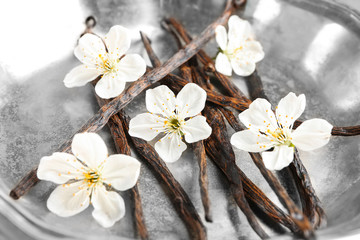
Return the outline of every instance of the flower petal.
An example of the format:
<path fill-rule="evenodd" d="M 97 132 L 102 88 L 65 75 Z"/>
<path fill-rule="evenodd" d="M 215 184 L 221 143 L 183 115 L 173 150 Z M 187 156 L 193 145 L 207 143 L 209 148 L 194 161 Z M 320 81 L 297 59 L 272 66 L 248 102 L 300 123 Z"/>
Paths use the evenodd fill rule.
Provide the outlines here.
<path fill-rule="evenodd" d="M 276 116 L 278 120 L 283 126 L 284 127 L 288 127 L 292 125 L 296 119 L 300 117 L 304 110 L 306 105 L 306 101 L 304 93 L 298 96 L 297 96 L 292 92 L 291 91 L 288 95 L 281 99 L 276 110 Z"/>
<path fill-rule="evenodd" d="M 183 131 L 186 142 L 191 143 L 193 143 L 201 140 L 206 139 L 211 135 L 212 129 L 206 121 L 206 118 L 203 116 L 196 116 L 184 122 Z"/>
<path fill-rule="evenodd" d="M 269 129 L 273 131 L 277 128 L 277 124 L 274 113 L 271 109 L 271 105 L 267 100 L 260 98 L 255 99 L 250 105 L 248 109 L 239 114 L 239 117 L 241 121 L 245 126 L 245 127 L 249 128 L 254 131 L 259 131 L 266 132 L 268 128 Z"/>
<path fill-rule="evenodd" d="M 177 107 L 177 111 L 179 116 L 184 119 L 188 117 L 194 116 L 198 114 L 204 109 L 207 95 L 205 90 L 200 87 L 196 84 L 192 83 L 187 83 L 178 94 L 176 98 Z"/>
<path fill-rule="evenodd" d="M 174 114 L 174 112 L 176 103 L 176 99 L 174 94 L 168 87 L 164 85 L 161 85 L 153 89 L 150 89 L 146 91 L 146 107 L 149 112 L 153 113 L 160 114 L 167 117 L 175 115 Z"/>
<path fill-rule="evenodd" d="M 97 66 L 101 66 L 103 62 L 99 56 L 99 55 L 104 56 L 107 54 L 105 48 L 105 46 L 101 38 L 93 34 L 91 34 L 87 33 L 80 38 L 77 46 L 74 51 L 75 56 L 83 63 L 89 66 L 96 67 L 98 67 L 100 71 L 103 68 Z"/>
<path fill-rule="evenodd" d="M 221 53 L 218 53 L 218 54 L 215 61 L 215 67 L 218 72 L 223 74 L 227 76 L 231 76 L 232 74 L 232 68 L 228 58 L 225 54 Z"/>
<path fill-rule="evenodd" d="M 132 119 L 130 120 L 129 127 L 129 135 L 135 137 L 141 138 L 147 141 L 149 141 L 156 137 L 161 132 L 165 131 L 164 123 L 165 119 L 154 114 L 147 113 L 143 113 L 138 115 Z"/>
<path fill-rule="evenodd" d="M 227 33 L 225 27 L 221 25 L 220 25 L 216 27 L 215 32 L 216 36 L 216 40 L 219 46 L 222 50 L 226 50 L 227 46 Z"/>
<path fill-rule="evenodd" d="M 123 199 L 120 195 L 115 192 L 111 191 L 106 191 L 105 186 L 98 186 L 93 193 L 92 198 L 92 203 L 94 210 L 92 214 L 95 220 L 102 226 L 106 228 L 113 226 L 115 222 L 119 220 L 124 217 L 125 213 L 125 204 Z"/>
<path fill-rule="evenodd" d="M 37 175 L 39 179 L 44 180 L 50 181 L 58 184 L 62 184 L 72 179 L 81 179 L 84 177 L 81 173 L 81 169 L 85 166 L 79 162 L 73 155 L 66 153 L 55 152 L 50 156 L 46 156 L 41 158 L 39 166 L 38 165 Z"/>
<path fill-rule="evenodd" d="M 125 88 L 126 83 L 118 78 L 117 77 L 115 73 L 108 73 L 102 76 L 102 77 L 97 83 L 95 87 L 95 91 L 98 96 L 104 99 L 108 99 L 113 98 L 121 94 Z"/>
<path fill-rule="evenodd" d="M 265 167 L 270 170 L 280 170 L 285 167 L 289 165 L 293 160 L 294 154 L 294 147 L 290 147 L 283 145 L 279 145 L 281 146 L 276 146 L 273 151 L 262 152 L 262 156 Z"/>
<path fill-rule="evenodd" d="M 118 190 L 123 191 L 127 190 L 133 187 L 136 183 L 138 179 L 140 172 L 140 162 L 134 158 L 126 155 L 120 154 L 110 155 L 106 160 L 103 166 L 102 174 L 105 183 L 109 184 Z"/>
<path fill-rule="evenodd" d="M 125 82 L 132 82 L 137 80 L 142 76 L 143 76 L 146 70 L 146 64 L 144 60 L 140 55 L 136 54 L 126 54 L 120 61 L 117 65 L 117 71 L 115 72 L 116 78 L 121 80 Z"/>
<path fill-rule="evenodd" d="M 177 161 L 180 157 L 183 151 L 185 151 L 187 147 L 185 143 L 183 142 L 182 141 L 180 136 L 176 134 L 168 134 L 160 140 L 155 144 L 155 149 L 161 158 L 166 162 L 173 162 Z"/>
<path fill-rule="evenodd" d="M 232 58 L 231 61 L 231 66 L 235 73 L 240 76 L 248 76 L 252 74 L 255 70 L 256 69 L 256 65 L 254 62 L 240 59 Z"/>
<path fill-rule="evenodd" d="M 244 151 L 251 152 L 259 152 L 267 150 L 273 147 L 273 143 L 265 135 L 249 130 L 245 130 L 234 133 L 231 138 L 231 144 L 235 146 L 235 147 Z"/>
<path fill-rule="evenodd" d="M 65 184 L 57 187 L 51 194 L 47 201 L 47 206 L 50 211 L 62 217 L 67 217 L 72 216 L 82 211 L 88 207 L 90 201 L 88 193 L 87 188 L 83 181 L 79 181 L 81 182 L 77 182 L 70 184 Z"/>
<path fill-rule="evenodd" d="M 235 49 L 239 47 L 239 43 L 246 41 L 244 40 L 249 40 L 254 39 L 254 34 L 251 27 L 250 23 L 247 21 L 242 19 L 235 15 L 234 15 L 229 18 L 228 24 L 229 28 L 228 35 L 229 42 L 228 43 L 228 47 L 230 51 Z"/>
<path fill-rule="evenodd" d="M 81 65 L 72 69 L 65 77 L 64 82 L 65 86 L 69 88 L 76 87 L 84 86 L 87 83 L 92 81 L 98 77 L 100 74 L 101 76 L 101 71 L 98 70 L 94 68 L 89 67 L 85 65 Z"/>
<path fill-rule="evenodd" d="M 102 138 L 98 134 L 94 133 L 90 133 L 84 132 L 86 133 L 80 133 L 75 135 L 73 139 L 72 146 L 72 151 L 76 157 L 82 161 L 86 164 L 91 168 L 95 168 L 99 166 L 108 156 L 108 151 L 106 146 Z"/>
<path fill-rule="evenodd" d="M 122 55 L 126 53 L 126 52 L 130 47 L 131 42 L 131 38 L 130 31 L 126 28 L 119 25 L 114 25 L 105 36 L 104 39 L 105 42 L 108 50 L 108 52 L 112 59 L 119 59 Z"/>
<path fill-rule="evenodd" d="M 264 57 L 265 55 L 262 47 L 259 41 L 246 41 L 244 44 L 243 48 L 244 52 L 244 56 L 246 56 L 247 60 L 255 63 L 261 61 Z"/>
<path fill-rule="evenodd" d="M 333 127 L 330 123 L 325 120 L 321 119 L 312 119 L 303 122 L 296 130 L 294 130 L 291 136 L 292 138 L 292 143 L 298 148 L 304 151 L 310 151 L 321 147 L 325 145 L 329 142 L 331 136 L 331 132 Z"/>

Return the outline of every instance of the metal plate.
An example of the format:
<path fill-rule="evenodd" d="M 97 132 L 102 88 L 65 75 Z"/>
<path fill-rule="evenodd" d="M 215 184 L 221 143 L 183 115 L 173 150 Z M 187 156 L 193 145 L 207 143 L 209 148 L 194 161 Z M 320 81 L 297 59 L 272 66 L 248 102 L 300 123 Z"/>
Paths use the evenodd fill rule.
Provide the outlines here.
<path fill-rule="evenodd" d="M 142 30 L 150 36 L 155 50 L 164 62 L 176 51 L 176 45 L 171 36 L 161 29 L 160 22 L 164 16 L 172 16 L 180 20 L 192 34 L 197 35 L 222 12 L 224 1 L 214 0 L 183 1 L 178 0 L 118 1 L 103 0 L 99 1 L 4 1 L 0 10 L 0 28 L 3 32 L 0 44 L 0 236 L 8 239 L 133 239 L 134 235 L 131 200 L 127 191 L 122 194 L 127 204 L 127 215 L 110 229 L 103 229 L 91 218 L 91 207 L 82 213 L 71 218 L 60 218 L 47 210 L 46 201 L 55 185 L 48 182 L 41 182 L 27 195 L 16 202 L 8 197 L 9 191 L 27 171 L 38 164 L 40 158 L 51 153 L 97 111 L 98 107 L 94 99 L 91 86 L 69 89 L 65 88 L 62 81 L 66 73 L 79 63 L 72 54 L 77 38 L 84 28 L 83 21 L 89 15 L 93 15 L 99 20 L 95 31 L 104 35 L 112 25 L 120 24 L 132 29 L 133 37 L 131 52 L 136 52 L 146 56 L 137 31 Z M 268 94 L 274 105 L 290 91 L 306 94 L 307 106 L 302 119 L 318 117 L 326 119 L 334 125 L 360 125 L 360 99 L 358 95 L 360 70 L 360 17 L 357 12 L 346 6 L 330 0 L 313 1 L 309 0 L 251 0 L 244 11 L 237 13 L 251 22 L 265 50 L 266 58 L 257 66 Z M 358 234 L 360 226 L 360 184 L 359 137 L 333 137 L 327 146 L 311 153 L 301 153 L 302 159 L 311 176 L 314 187 L 323 203 L 328 216 L 328 227 L 318 232 L 319 239 L 335 239 L 345 236 Z M 228 191 L 225 178 L 210 160 L 208 170 L 214 223 L 206 223 L 209 239 L 258 239 Z M 187 232 L 158 181 L 143 163 L 140 179 L 140 185 L 146 222 L 151 239 L 188 239 Z M 178 162 L 167 165 L 188 193 L 199 213 L 203 217 L 198 181 L 198 166 L 190 148 Z M 278 203 L 277 199 L 246 153 L 241 151 L 236 151 L 238 165 L 271 199 Z M 125 109 L 132 117 L 145 110 L 143 93 Z M 110 148 L 114 150 L 107 128 L 99 132 L 107 141 Z M 213 40 L 205 48 L 213 56 L 216 51 L 216 44 Z M 234 77 L 234 82 L 247 93 L 243 78 Z M 354 6 L 360 8 L 358 1 L 346 1 Z M 274 239 L 281 238 L 273 233 Z M 284 239 L 292 238 L 287 234 Z"/>

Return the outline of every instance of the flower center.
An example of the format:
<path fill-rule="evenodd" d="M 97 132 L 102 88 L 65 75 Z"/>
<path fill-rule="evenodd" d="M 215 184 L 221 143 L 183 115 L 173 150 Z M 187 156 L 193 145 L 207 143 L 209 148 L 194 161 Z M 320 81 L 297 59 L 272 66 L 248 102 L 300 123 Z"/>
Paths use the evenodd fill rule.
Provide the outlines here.
<path fill-rule="evenodd" d="M 101 176 L 99 172 L 95 170 L 91 170 L 89 171 L 84 173 L 85 180 L 86 180 L 89 185 L 96 184 L 100 182 L 101 182 Z"/>
<path fill-rule="evenodd" d="M 267 129 L 266 135 L 271 136 L 269 137 L 274 138 L 270 141 L 276 141 L 280 144 L 282 145 L 286 145 L 290 147 L 291 147 L 295 146 L 291 143 L 291 137 L 289 137 L 289 134 L 282 128 L 278 128 L 274 131 L 269 130 L 271 129 Z"/>
<path fill-rule="evenodd" d="M 165 121 L 165 123 L 167 131 L 171 133 L 174 132 L 178 134 L 183 135 L 182 130 L 182 126 L 184 121 L 179 119 L 177 118 L 179 117 L 170 117 L 169 119 Z"/>
<path fill-rule="evenodd" d="M 99 54 L 99 58 L 102 60 L 103 64 L 103 70 L 104 68 L 107 73 L 114 71 L 115 71 L 116 67 L 116 59 L 115 61 L 110 59 L 108 56 L 102 56 L 102 54 Z"/>
<path fill-rule="evenodd" d="M 237 48 L 233 51 L 232 55 L 236 55 L 241 51 L 243 50 L 243 46 L 241 44 L 241 46 Z"/>
<path fill-rule="evenodd" d="M 177 130 L 181 125 L 178 119 L 174 118 L 173 118 L 169 120 L 169 122 L 168 126 L 175 130 Z"/>

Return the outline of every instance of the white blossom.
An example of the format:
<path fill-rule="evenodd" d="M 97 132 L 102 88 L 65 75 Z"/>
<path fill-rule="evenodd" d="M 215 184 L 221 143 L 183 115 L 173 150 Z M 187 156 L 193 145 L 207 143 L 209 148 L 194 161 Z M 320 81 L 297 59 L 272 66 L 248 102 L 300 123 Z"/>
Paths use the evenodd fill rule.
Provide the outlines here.
<path fill-rule="evenodd" d="M 249 22 L 241 19 L 238 16 L 234 15 L 229 18 L 228 25 L 229 27 L 228 34 L 224 26 L 220 25 L 215 29 L 216 35 L 216 40 L 219 46 L 220 50 L 216 58 L 215 65 L 216 70 L 221 73 L 228 76 L 232 76 L 232 69 L 237 75 L 244 76 L 248 76 L 254 72 L 256 67 L 256 63 L 260 61 L 264 58 L 264 53 L 261 45 L 258 41 L 254 40 L 254 34 L 250 25 Z"/>
<path fill-rule="evenodd" d="M 43 157 L 40 162 L 37 173 L 38 179 L 51 181 L 57 184 L 62 184 L 53 191 L 47 201 L 47 206 L 50 211 L 62 217 L 69 217 L 81 212 L 88 207 L 91 202 L 94 208 L 92 215 L 97 222 L 104 227 L 110 227 L 125 215 L 125 206 L 123 198 L 117 193 L 113 191 L 108 191 L 107 188 L 112 187 L 117 190 L 124 191 L 133 187 L 136 183 L 140 173 L 140 163 L 135 159 L 126 155 L 119 154 L 108 156 L 107 148 L 104 142 L 100 136 L 94 133 L 83 133 L 75 135 L 72 144 L 72 151 L 74 155 L 66 153 L 56 152 L 49 156 Z"/>
<path fill-rule="evenodd" d="M 64 80 L 65 86 L 69 88 L 83 86 L 87 83 L 92 81 L 101 75 L 101 79 L 96 83 L 95 90 L 98 96 L 105 99 L 116 97 L 124 90 L 126 82 L 131 82 L 135 81 L 145 73 L 146 69 L 146 63 L 140 55 L 136 54 L 125 54 L 130 47 L 131 39 L 129 30 L 121 26 L 116 25 L 112 27 L 103 39 L 93 34 L 88 33 L 82 36 L 79 40 L 78 46 L 74 50 L 75 55 L 83 64 L 72 69 L 66 76 Z"/>
<path fill-rule="evenodd" d="M 291 92 L 285 97 L 281 99 L 276 109 L 276 115 L 271 109 L 271 105 L 267 100 L 260 98 L 251 103 L 248 109 L 239 114 L 240 121 L 249 129 L 235 133 L 231 138 L 231 143 L 236 147 L 242 150 L 250 152 L 262 152 L 262 156 L 265 166 L 270 170 L 279 170 L 287 166 L 293 161 L 294 147 L 304 151 L 310 151 L 321 147 L 328 144 L 333 126 L 325 120 L 316 118 L 304 121 L 297 129 L 293 130 L 293 125 L 295 121 L 303 112 L 305 108 L 306 102 L 304 93 L 298 96 Z M 273 149 L 272 151 L 267 151 Z"/>
<path fill-rule="evenodd" d="M 138 115 L 130 121 L 129 134 L 135 137 L 141 138 L 147 141 L 154 139 L 160 132 L 164 135 L 155 145 L 155 149 L 162 159 L 167 162 L 173 162 L 179 159 L 182 153 L 187 147 L 182 138 L 189 143 L 193 143 L 208 138 L 212 131 L 204 116 L 198 115 L 205 107 L 206 97 L 206 92 L 196 84 L 190 83 L 183 87 L 176 97 L 172 91 L 167 86 L 163 85 L 153 89 L 147 90 L 146 95 L 146 106 L 149 113 L 144 113 Z"/>

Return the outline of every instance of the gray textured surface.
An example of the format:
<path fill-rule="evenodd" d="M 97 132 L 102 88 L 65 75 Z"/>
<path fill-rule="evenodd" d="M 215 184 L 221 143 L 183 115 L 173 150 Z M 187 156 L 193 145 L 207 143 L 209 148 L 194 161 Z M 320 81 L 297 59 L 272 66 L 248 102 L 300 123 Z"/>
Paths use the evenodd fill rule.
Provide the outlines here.
<path fill-rule="evenodd" d="M 90 86 L 71 89 L 65 88 L 62 82 L 64 75 L 78 63 L 72 52 L 77 38 L 84 28 L 83 21 L 88 15 L 93 15 L 99 20 L 95 31 L 101 34 L 106 33 L 112 25 L 121 24 L 133 30 L 133 41 L 131 51 L 146 56 L 137 31 L 142 30 L 150 36 L 155 50 L 163 61 L 167 59 L 176 51 L 176 45 L 171 36 L 161 29 L 159 23 L 163 16 L 173 16 L 180 20 L 195 36 L 222 12 L 224 2 L 219 0 L 207 1 L 154 0 L 118 1 L 103 0 L 97 1 L 16 1 L 1 2 L 0 27 L 3 33 L 0 42 L 0 159 L 0 238 L 9 239 L 51 239 L 66 239 L 70 238 L 87 239 L 130 239 L 134 237 L 131 203 L 127 191 L 122 194 L 127 204 L 127 215 L 112 228 L 103 230 L 92 218 L 90 209 L 74 217 L 68 218 L 57 217 L 46 209 L 45 202 L 55 185 L 42 181 L 27 196 L 15 202 L 7 196 L 10 188 L 45 155 L 51 154 L 57 147 L 98 110 Z M 321 117 L 336 125 L 359 125 L 360 99 L 358 95 L 360 70 L 360 54 L 359 47 L 360 20 L 357 12 L 343 6 L 360 9 L 358 0 L 347 1 L 275 0 L 254 0 L 249 2 L 244 13 L 237 13 L 252 23 L 266 53 L 265 59 L 257 66 L 267 92 L 274 105 L 289 92 L 304 93 L 307 98 L 307 107 L 301 119 Z M 326 147 L 310 153 L 302 153 L 302 159 L 310 174 L 315 188 L 323 203 L 329 219 L 329 226 L 319 232 L 319 239 L 329 239 L 356 233 L 360 227 L 360 188 L 359 137 L 334 137 Z M 209 239 L 258 239 L 229 193 L 223 176 L 210 161 L 208 171 L 214 223 L 206 223 Z M 187 232 L 157 180 L 144 164 L 140 178 L 140 185 L 146 222 L 151 239 L 188 239 Z M 198 166 L 189 148 L 179 161 L 168 166 L 189 195 L 201 216 L 203 215 L 198 184 Z M 277 199 L 245 152 L 236 151 L 238 166 L 272 199 L 277 203 Z M 126 108 L 131 117 L 144 110 L 144 95 L 140 95 Z M 99 132 L 108 142 L 108 146 L 113 149 L 107 128 Z M 216 45 L 213 40 L 205 47 L 209 53 L 214 54 Z M 235 83 L 246 92 L 244 80 L 240 78 L 234 78 Z"/>

